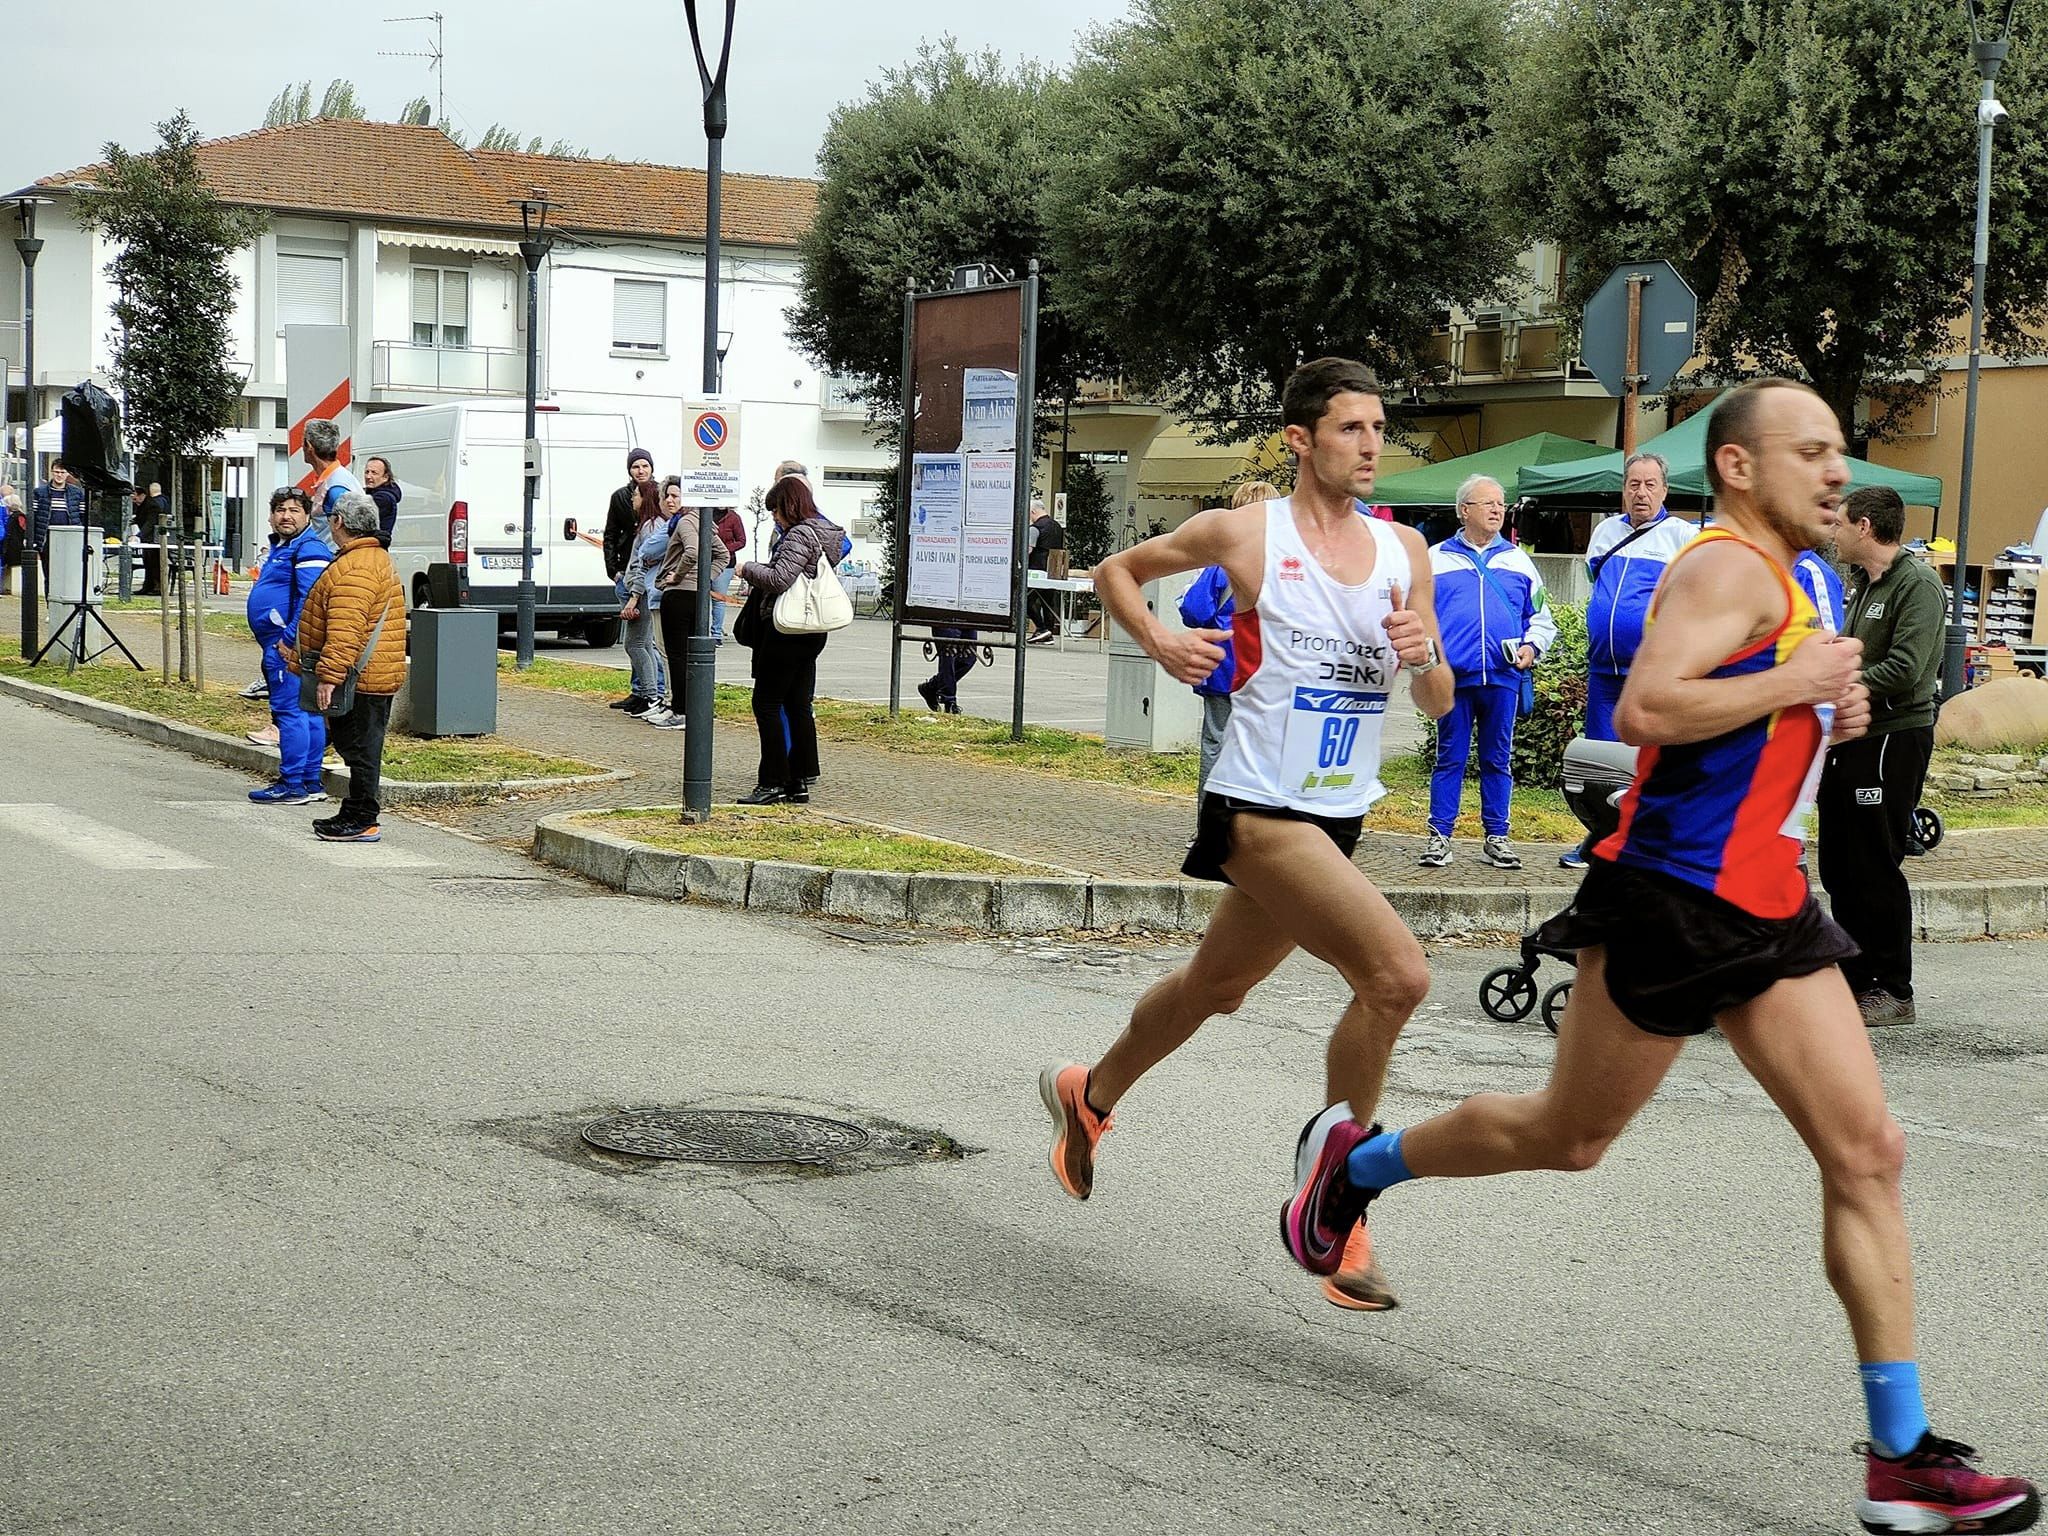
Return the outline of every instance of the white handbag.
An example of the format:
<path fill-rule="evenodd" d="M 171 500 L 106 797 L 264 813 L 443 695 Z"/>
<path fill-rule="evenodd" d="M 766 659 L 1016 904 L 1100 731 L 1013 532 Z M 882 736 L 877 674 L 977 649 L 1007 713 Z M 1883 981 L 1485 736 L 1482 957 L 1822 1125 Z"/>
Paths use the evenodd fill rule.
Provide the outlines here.
<path fill-rule="evenodd" d="M 853 606 L 828 557 L 821 551 L 815 573 L 800 576 L 775 601 L 772 612 L 773 622 L 778 631 L 788 634 L 828 633 L 850 625 L 853 617 Z"/>

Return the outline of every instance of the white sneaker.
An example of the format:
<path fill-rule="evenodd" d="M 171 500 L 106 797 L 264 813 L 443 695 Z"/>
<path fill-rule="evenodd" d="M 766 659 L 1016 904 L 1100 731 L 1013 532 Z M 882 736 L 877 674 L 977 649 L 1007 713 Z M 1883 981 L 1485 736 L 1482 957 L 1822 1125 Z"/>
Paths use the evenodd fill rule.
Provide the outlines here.
<path fill-rule="evenodd" d="M 660 727 L 675 718 L 675 714 L 664 706 L 656 705 L 641 713 L 638 717 L 643 723 L 653 726 Z"/>
<path fill-rule="evenodd" d="M 683 712 L 667 711 L 665 718 L 649 720 L 654 728 L 659 730 L 676 731 L 686 729 L 687 717 Z"/>
<path fill-rule="evenodd" d="M 1501 869 L 1518 870 L 1522 868 L 1522 861 L 1512 849 L 1505 835 L 1489 835 L 1483 838 L 1481 855 L 1484 862 Z"/>
<path fill-rule="evenodd" d="M 262 700 L 268 696 L 268 683 L 266 679 L 259 677 L 241 690 L 241 697 L 251 700 Z"/>
<path fill-rule="evenodd" d="M 1424 851 L 1418 861 L 1422 867 L 1439 868 L 1447 866 L 1452 860 L 1451 838 L 1447 835 L 1431 833 Z"/>

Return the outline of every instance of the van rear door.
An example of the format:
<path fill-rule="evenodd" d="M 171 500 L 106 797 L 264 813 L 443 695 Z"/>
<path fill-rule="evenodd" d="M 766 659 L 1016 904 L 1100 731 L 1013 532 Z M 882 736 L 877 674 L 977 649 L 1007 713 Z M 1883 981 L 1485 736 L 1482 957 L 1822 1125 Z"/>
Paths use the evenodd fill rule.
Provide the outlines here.
<path fill-rule="evenodd" d="M 461 473 L 464 498 L 468 504 L 470 601 L 472 605 L 509 610 L 516 607 L 522 564 L 525 478 L 523 416 L 515 411 L 466 411 Z M 533 573 L 537 592 L 547 590 L 551 542 L 545 536 L 537 506 Z"/>
<path fill-rule="evenodd" d="M 546 601 L 563 611 L 616 612 L 617 598 L 603 561 L 602 538 L 611 493 L 624 481 L 624 456 L 631 444 L 629 419 L 619 414 L 562 411 L 537 417 L 545 457 L 541 493 L 546 527 L 537 508 L 536 542 L 551 550 Z"/>

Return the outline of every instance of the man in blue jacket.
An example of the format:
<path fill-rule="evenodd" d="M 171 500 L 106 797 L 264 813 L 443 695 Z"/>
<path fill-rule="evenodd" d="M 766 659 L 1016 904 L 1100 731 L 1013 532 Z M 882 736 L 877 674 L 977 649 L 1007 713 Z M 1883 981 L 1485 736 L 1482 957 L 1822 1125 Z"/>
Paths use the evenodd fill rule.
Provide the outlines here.
<path fill-rule="evenodd" d="M 1696 524 L 1671 514 L 1664 504 L 1668 489 L 1668 464 L 1659 454 L 1633 454 L 1625 463 L 1621 512 L 1603 521 L 1593 532 L 1586 552 L 1591 590 L 1587 608 L 1588 682 L 1584 734 L 1590 740 L 1618 741 L 1612 718 L 1633 659 L 1641 643 L 1652 596 L 1671 558 L 1699 531 Z M 1558 857 L 1561 868 L 1586 869 L 1586 843 Z"/>
<path fill-rule="evenodd" d="M 279 779 L 248 794 L 255 803 L 300 805 L 328 799 L 322 786 L 321 763 L 326 744 L 325 720 L 300 707 L 300 678 L 289 669 L 279 652 L 281 642 L 296 645 L 300 613 L 306 597 L 334 557 L 323 528 L 310 525 L 307 504 L 297 489 L 285 486 L 272 493 L 272 519 L 280 538 L 265 559 L 250 590 L 246 610 L 248 623 L 262 650 L 262 663 L 271 714 L 278 730 L 281 765 Z"/>
<path fill-rule="evenodd" d="M 1461 485 L 1456 506 L 1461 530 L 1430 550 L 1444 658 L 1457 678 L 1453 706 L 1439 723 L 1431 789 L 1430 836 L 1419 863 L 1436 869 L 1452 862 L 1451 834 L 1458 816 L 1475 723 L 1480 737 L 1482 860 L 1501 869 L 1520 869 L 1521 862 L 1508 843 L 1513 731 L 1528 674 L 1555 638 L 1556 628 L 1541 579 L 1528 555 L 1500 535 L 1507 508 L 1503 488 L 1497 480 L 1476 475 Z"/>
<path fill-rule="evenodd" d="M 1613 725 L 1613 711 L 1642 638 L 1652 595 L 1670 559 L 1698 532 L 1696 524 L 1670 514 L 1664 503 L 1668 488 L 1668 464 L 1659 454 L 1637 454 L 1626 460 L 1621 512 L 1603 521 L 1593 532 L 1587 552 L 1591 592 L 1586 613 L 1589 670 L 1585 736 L 1595 740 L 1618 741 Z"/>

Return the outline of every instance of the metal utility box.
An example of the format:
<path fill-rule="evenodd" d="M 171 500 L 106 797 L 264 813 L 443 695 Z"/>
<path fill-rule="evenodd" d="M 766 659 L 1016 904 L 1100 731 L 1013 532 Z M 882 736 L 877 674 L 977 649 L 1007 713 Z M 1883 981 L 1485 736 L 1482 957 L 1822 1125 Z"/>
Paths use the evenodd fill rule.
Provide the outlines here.
<path fill-rule="evenodd" d="M 421 736 L 470 736 L 491 734 L 496 730 L 498 614 L 494 610 L 420 608 L 410 614 L 411 663 L 408 678 L 412 733 Z"/>
<path fill-rule="evenodd" d="M 1180 682 L 1155 663 L 1120 626 L 1111 625 L 1104 738 L 1107 746 L 1156 752 L 1186 752 L 1197 748 L 1202 716 L 1201 701 L 1189 685 Z M 1142 589 L 1148 607 L 1169 630 L 1185 630 L 1178 611 L 1179 601 L 1199 573 L 1191 571 L 1150 583 Z"/>

